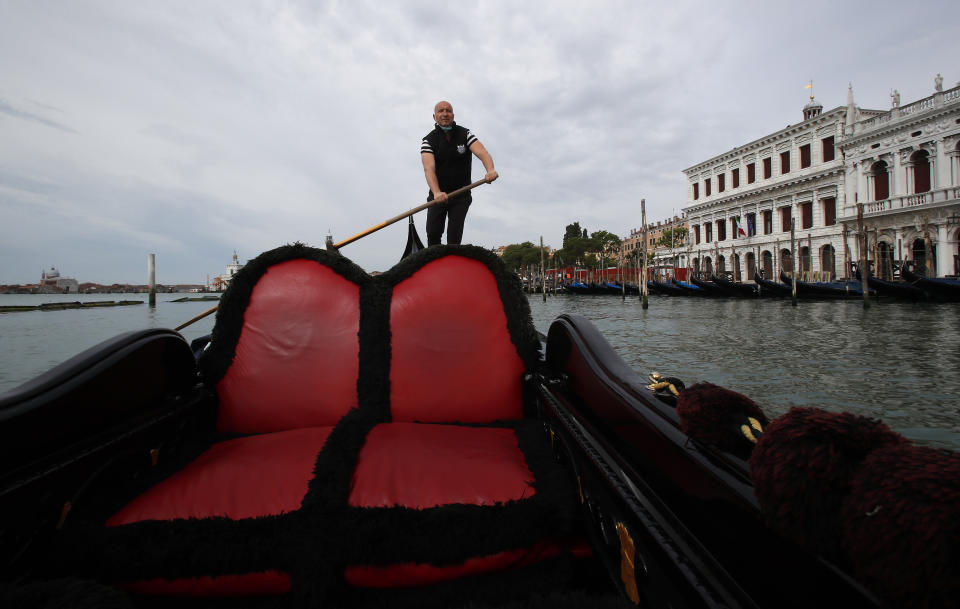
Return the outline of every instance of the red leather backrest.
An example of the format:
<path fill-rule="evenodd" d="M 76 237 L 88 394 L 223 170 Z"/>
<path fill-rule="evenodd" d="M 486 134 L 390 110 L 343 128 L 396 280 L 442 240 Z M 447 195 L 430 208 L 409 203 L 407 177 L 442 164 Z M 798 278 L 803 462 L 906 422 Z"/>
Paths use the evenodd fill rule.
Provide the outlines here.
<path fill-rule="evenodd" d="M 359 287 L 327 267 L 312 260 L 294 259 L 270 267 L 255 285 L 243 317 L 243 325 L 232 363 L 216 387 L 219 398 L 218 430 L 225 432 L 260 433 L 314 426 L 333 425 L 357 403 L 359 304 Z"/>
<path fill-rule="evenodd" d="M 390 320 L 392 357 L 390 375 L 392 416 L 394 421 L 451 422 L 487 422 L 500 419 L 517 419 L 523 417 L 521 378 L 525 367 L 510 337 L 503 305 L 494 276 L 484 263 L 466 257 L 451 255 L 428 263 L 394 287 L 390 311 Z"/>

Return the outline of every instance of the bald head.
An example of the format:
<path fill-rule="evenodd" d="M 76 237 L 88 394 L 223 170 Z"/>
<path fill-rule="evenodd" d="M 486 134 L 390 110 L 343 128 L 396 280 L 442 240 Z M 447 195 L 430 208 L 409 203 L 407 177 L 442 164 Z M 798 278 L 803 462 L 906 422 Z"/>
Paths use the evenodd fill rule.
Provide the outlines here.
<path fill-rule="evenodd" d="M 454 115 L 452 105 L 446 101 L 441 101 L 435 104 L 433 118 L 436 123 L 444 127 L 448 127 L 453 123 Z"/>

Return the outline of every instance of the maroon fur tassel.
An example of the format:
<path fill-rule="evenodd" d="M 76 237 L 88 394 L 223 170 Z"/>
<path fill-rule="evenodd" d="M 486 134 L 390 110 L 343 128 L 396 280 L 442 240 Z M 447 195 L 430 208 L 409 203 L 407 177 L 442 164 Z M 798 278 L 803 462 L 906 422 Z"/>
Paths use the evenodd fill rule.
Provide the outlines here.
<path fill-rule="evenodd" d="M 769 425 L 750 457 L 750 469 L 756 495 L 768 526 L 814 552 L 835 560 L 841 556 L 840 510 L 855 475 L 868 453 L 880 447 L 906 444 L 906 439 L 893 431 L 880 421 L 847 413 L 830 413 L 819 409 L 795 407 Z"/>
<path fill-rule="evenodd" d="M 843 505 L 843 538 L 856 572 L 863 581 L 883 597 L 885 605 L 893 607 L 930 609 L 956 607 L 960 604 L 960 454 L 951 451 L 912 445 L 894 445 L 878 449 L 869 455 L 852 481 L 850 493 Z"/>
<path fill-rule="evenodd" d="M 758 439 L 769 421 L 759 406 L 747 397 L 741 394 L 710 383 L 702 382 L 685 389 L 679 395 L 677 405 L 677 413 L 680 419 L 680 427 L 684 433 L 700 442 L 714 446 L 747 460 L 754 447 L 754 441 L 749 439 L 741 427 L 746 426 L 751 436 Z M 748 419 L 754 418 L 762 427 L 758 430 Z"/>

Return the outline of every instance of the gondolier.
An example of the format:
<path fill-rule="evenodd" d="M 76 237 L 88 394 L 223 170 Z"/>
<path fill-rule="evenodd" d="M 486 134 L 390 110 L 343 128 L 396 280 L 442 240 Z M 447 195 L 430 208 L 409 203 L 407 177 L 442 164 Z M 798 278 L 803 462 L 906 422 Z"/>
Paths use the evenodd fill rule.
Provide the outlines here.
<path fill-rule="evenodd" d="M 492 158 L 483 145 L 470 130 L 455 123 L 452 105 L 446 101 L 440 101 L 435 106 L 433 116 L 435 127 L 422 139 L 421 156 L 426 180 L 430 190 L 427 201 L 437 200 L 438 204 L 428 208 L 426 227 L 428 246 L 440 244 L 445 224 L 447 224 L 447 244 L 460 244 L 466 215 L 472 200 L 470 191 L 448 201 L 448 193 L 471 183 L 471 153 L 481 161 L 486 172 L 485 180 L 490 183 L 498 177 Z"/>

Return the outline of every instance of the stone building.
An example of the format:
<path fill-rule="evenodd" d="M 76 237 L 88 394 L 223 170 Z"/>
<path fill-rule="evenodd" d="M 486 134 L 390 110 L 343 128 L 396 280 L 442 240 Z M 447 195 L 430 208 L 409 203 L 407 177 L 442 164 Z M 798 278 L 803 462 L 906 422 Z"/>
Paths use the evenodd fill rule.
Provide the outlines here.
<path fill-rule="evenodd" d="M 653 254 L 652 267 L 673 268 L 675 264 L 677 268 L 685 268 L 687 263 L 686 259 L 687 255 L 685 240 L 675 248 L 665 247 L 658 245 L 665 231 L 677 228 L 689 228 L 685 216 L 675 216 L 671 219 L 647 223 L 647 252 Z M 637 229 L 630 229 L 629 235 L 623 239 L 623 254 L 631 261 L 643 250 L 643 228 Z"/>
<path fill-rule="evenodd" d="M 893 276 L 900 264 L 909 264 L 922 274 L 944 277 L 960 275 L 960 98 L 960 85 L 943 92 L 942 81 L 938 74 L 933 95 L 904 106 L 899 106 L 899 93 L 891 94 L 893 108 L 880 114 L 848 122 L 839 145 L 845 160 L 845 202 L 839 222 L 848 227 L 848 248 L 857 259 L 859 241 L 852 234 L 859 229 L 858 204 L 862 204 L 863 224 L 867 238 L 867 252 L 875 273 L 888 278 Z"/>
<path fill-rule="evenodd" d="M 803 109 L 803 121 L 683 170 L 688 182 L 686 213 L 690 228 L 688 244 L 689 262 L 694 271 L 727 273 L 739 279 L 750 279 L 755 265 L 770 279 L 794 270 L 794 251 L 798 270 L 806 280 L 825 280 L 847 276 L 850 261 L 859 258 L 857 205 L 864 202 L 864 228 L 871 240 L 867 244 L 870 261 L 884 255 L 881 271 L 893 268 L 892 259 L 925 262 L 926 251 L 935 251 L 937 275 L 954 274 L 957 237 L 958 138 L 960 114 L 959 87 L 899 108 L 898 94 L 890 111 L 860 109 L 854 104 L 852 88 L 848 91 L 847 104 L 825 112 L 813 96 Z"/>

